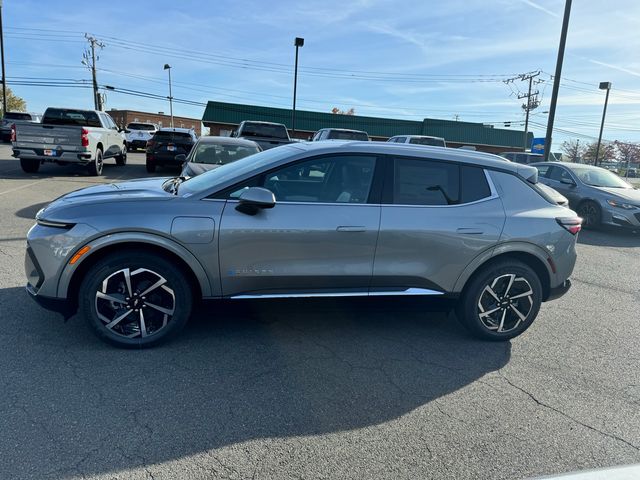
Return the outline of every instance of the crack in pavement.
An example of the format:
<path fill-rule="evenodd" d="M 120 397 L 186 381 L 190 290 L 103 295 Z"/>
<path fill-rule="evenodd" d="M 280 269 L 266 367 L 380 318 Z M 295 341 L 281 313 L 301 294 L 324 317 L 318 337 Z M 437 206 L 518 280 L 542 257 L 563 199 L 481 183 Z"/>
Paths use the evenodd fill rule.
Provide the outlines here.
<path fill-rule="evenodd" d="M 557 408 L 543 402 L 536 398 L 534 395 L 523 388 L 515 384 L 500 372 L 497 372 L 500 377 L 504 380 L 512 387 L 526 395 L 538 405 L 555 412 L 569 420 L 583 427 L 606 437 L 620 442 L 637 451 L 640 451 L 640 447 L 637 446 L 623 438 L 617 435 L 602 431 L 595 427 L 585 423 L 577 419 Z"/>

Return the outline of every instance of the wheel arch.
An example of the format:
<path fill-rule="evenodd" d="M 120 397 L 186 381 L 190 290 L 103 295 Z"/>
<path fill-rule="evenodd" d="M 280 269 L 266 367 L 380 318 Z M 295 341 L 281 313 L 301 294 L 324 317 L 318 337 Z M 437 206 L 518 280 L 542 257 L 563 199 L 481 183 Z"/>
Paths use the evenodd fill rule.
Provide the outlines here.
<path fill-rule="evenodd" d="M 540 280 L 543 290 L 543 302 L 549 297 L 553 273 L 550 262 L 552 259 L 539 247 L 532 244 L 522 243 L 502 245 L 491 251 L 477 257 L 465 270 L 458 279 L 454 291 L 458 292 L 462 292 L 472 279 L 482 271 L 492 265 L 505 260 L 516 260 L 525 264 L 534 270 Z"/>
<path fill-rule="evenodd" d="M 116 234 L 97 239 L 87 244 L 91 249 L 75 266 L 67 264 L 60 277 L 58 284 L 58 297 L 65 298 L 77 303 L 77 298 L 80 283 L 84 275 L 94 264 L 114 252 L 126 250 L 141 250 L 147 252 L 156 252 L 164 258 L 168 259 L 184 273 L 193 288 L 195 299 L 200 299 L 204 296 L 213 296 L 210 282 L 205 270 L 196 258 L 182 246 L 165 238 L 150 234 L 140 234 L 120 235 Z"/>

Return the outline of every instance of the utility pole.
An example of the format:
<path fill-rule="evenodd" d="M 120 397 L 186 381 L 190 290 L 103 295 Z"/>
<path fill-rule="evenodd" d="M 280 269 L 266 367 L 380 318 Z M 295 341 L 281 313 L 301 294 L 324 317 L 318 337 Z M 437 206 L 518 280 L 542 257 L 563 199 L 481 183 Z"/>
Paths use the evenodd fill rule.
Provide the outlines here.
<path fill-rule="evenodd" d="M 96 60 L 100 58 L 96 56 L 96 48 L 103 49 L 104 44 L 85 32 L 85 37 L 89 43 L 89 50 L 84 50 L 82 63 L 90 69 L 92 73 L 92 77 L 94 101 L 94 108 L 97 110 L 102 111 L 103 107 L 102 104 L 102 99 L 99 93 L 96 72 Z"/>
<path fill-rule="evenodd" d="M 2 80 L 2 91 L 3 99 L 2 104 L 3 118 L 7 110 L 7 105 L 6 82 L 5 64 L 4 53 L 4 43 L 2 15 L 2 0 L 0 0 L 0 54 L 1 58 Z"/>
<path fill-rule="evenodd" d="M 517 81 L 528 81 L 528 92 L 524 94 L 517 93 L 517 99 L 526 99 L 526 103 L 522 103 L 522 107 L 525 112 L 525 120 L 524 131 L 523 148 L 525 152 L 529 146 L 528 143 L 528 128 L 530 111 L 535 109 L 540 105 L 540 101 L 538 98 L 539 92 L 538 90 L 532 91 L 534 79 L 540 75 L 542 71 L 534 71 L 532 72 L 524 73 L 503 81 L 508 84 Z"/>
<path fill-rule="evenodd" d="M 572 0 L 565 0 L 565 5 L 562 28 L 559 46 L 551 100 L 544 148 L 544 161 L 548 161 L 551 149 L 552 137 L 558 95 L 561 77 L 565 47 L 571 10 Z"/>

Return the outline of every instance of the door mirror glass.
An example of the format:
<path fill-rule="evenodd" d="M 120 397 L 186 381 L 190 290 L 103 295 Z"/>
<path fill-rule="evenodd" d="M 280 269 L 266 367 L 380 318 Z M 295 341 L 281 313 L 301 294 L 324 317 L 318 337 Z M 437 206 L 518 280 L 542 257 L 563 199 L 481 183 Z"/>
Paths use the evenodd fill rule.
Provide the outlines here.
<path fill-rule="evenodd" d="M 270 190 L 260 187 L 250 187 L 243 191 L 239 198 L 239 203 L 236 208 L 237 210 L 250 215 L 255 215 L 259 210 L 264 209 L 273 208 L 277 202 L 274 195 Z"/>

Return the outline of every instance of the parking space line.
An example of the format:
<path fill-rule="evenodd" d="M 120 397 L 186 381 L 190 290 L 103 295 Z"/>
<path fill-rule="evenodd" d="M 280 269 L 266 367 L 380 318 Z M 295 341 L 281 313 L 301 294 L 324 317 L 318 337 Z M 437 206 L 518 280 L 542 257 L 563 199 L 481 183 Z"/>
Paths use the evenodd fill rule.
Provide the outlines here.
<path fill-rule="evenodd" d="M 5 194 L 10 193 L 24 189 L 40 183 L 48 179 L 42 179 L 37 181 L 24 185 L 0 192 L 0 196 Z"/>

